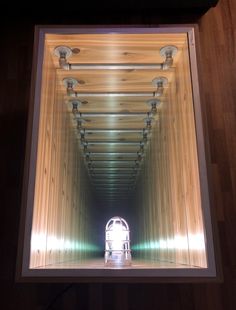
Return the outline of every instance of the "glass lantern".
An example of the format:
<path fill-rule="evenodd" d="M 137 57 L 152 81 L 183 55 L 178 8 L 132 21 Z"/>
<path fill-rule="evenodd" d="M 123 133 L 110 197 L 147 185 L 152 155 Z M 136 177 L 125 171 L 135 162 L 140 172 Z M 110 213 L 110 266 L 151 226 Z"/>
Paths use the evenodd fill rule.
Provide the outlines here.
<path fill-rule="evenodd" d="M 127 223 L 123 218 L 117 216 L 112 218 L 108 221 L 106 225 L 105 238 L 105 265 L 108 266 L 120 267 L 125 266 L 130 266 L 131 264 L 130 236 L 129 227 Z"/>

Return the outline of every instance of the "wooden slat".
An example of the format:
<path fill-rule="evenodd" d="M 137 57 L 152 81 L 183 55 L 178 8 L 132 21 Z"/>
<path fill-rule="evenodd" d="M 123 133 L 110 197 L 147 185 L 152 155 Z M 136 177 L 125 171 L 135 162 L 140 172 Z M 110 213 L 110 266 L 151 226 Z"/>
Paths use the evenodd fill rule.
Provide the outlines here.
<path fill-rule="evenodd" d="M 170 70 L 163 71 L 159 70 L 137 70 L 133 69 L 125 70 L 78 70 L 72 71 L 58 70 L 58 75 L 61 79 L 59 82 L 62 90 L 64 90 L 63 79 L 68 77 L 72 77 L 78 80 L 79 85 L 75 87 L 75 90 L 79 92 L 104 92 L 108 91 L 119 92 L 127 92 L 136 91 L 140 92 L 144 91 L 151 92 L 156 90 L 156 86 L 153 85 L 152 82 L 156 77 L 166 77 L 170 84 L 175 71 L 172 67 Z M 181 51 L 178 52 L 181 54 Z"/>
<path fill-rule="evenodd" d="M 70 35 L 47 35 L 47 42 L 50 47 L 51 45 L 51 53 L 53 53 L 55 46 L 63 45 L 67 45 L 73 48 L 80 48 L 80 54 L 74 54 L 70 59 L 71 62 L 94 63 L 113 63 L 111 62 L 120 63 L 154 63 L 163 61 L 163 57 L 160 56 L 159 52 L 162 47 L 169 44 L 169 42 L 181 49 L 185 41 L 185 35 L 180 33 L 178 34 L 133 34 L 92 34 Z M 58 67 L 57 59 L 55 58 L 54 66 Z"/>

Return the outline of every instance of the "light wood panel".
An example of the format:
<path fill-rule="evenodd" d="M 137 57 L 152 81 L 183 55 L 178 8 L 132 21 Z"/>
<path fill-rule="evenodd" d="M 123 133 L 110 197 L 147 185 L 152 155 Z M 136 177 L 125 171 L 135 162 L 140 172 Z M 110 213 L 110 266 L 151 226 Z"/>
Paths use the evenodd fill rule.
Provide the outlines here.
<path fill-rule="evenodd" d="M 89 112 L 117 112 L 146 112 L 150 111 L 150 107 L 147 106 L 146 101 L 152 98 L 150 97 L 127 97 L 116 97 L 112 98 L 106 97 L 101 97 L 79 98 L 82 104 L 80 105 L 79 109 L 82 113 Z M 69 98 L 65 96 L 65 99 L 68 103 L 68 108 L 71 112 L 72 107 L 70 102 L 75 98 Z M 165 97 L 160 98 L 161 102 L 165 102 Z M 65 89 L 61 89 L 62 93 L 65 94 Z"/>
<path fill-rule="evenodd" d="M 207 266 L 206 249 L 205 247 L 207 242 L 205 238 L 205 232 L 202 207 L 204 209 L 203 201 L 200 190 L 200 177 L 199 173 L 200 157 L 198 160 L 198 154 L 201 150 L 197 150 L 197 136 L 195 123 L 196 121 L 194 107 L 193 96 L 191 91 L 191 79 L 189 67 L 189 57 L 187 45 L 183 52 L 183 57 L 180 59 L 176 68 L 176 79 L 180 86 L 175 88 L 171 88 L 172 92 L 170 99 L 172 103 L 176 100 L 176 108 L 173 103 L 171 113 L 177 115 L 171 120 L 176 131 L 172 136 L 175 141 L 176 145 L 171 147 L 170 152 L 173 159 L 175 152 L 180 152 L 179 158 L 174 159 L 176 160 L 170 170 L 175 171 L 177 165 L 179 177 L 172 176 L 172 189 L 175 182 L 176 197 L 180 197 L 179 193 L 182 191 L 182 196 L 178 202 L 179 204 L 179 212 L 173 215 L 173 219 L 177 218 L 183 208 L 185 209 L 185 218 L 187 230 L 187 234 L 189 241 L 189 261 L 191 265 L 205 267 Z M 177 139 L 180 135 L 181 139 Z"/>
<path fill-rule="evenodd" d="M 159 117 L 152 130 L 152 137 L 144 161 L 143 171 L 140 177 L 136 200 L 139 210 L 138 216 L 140 229 L 138 238 L 139 248 L 136 254 L 151 260 L 171 261 L 182 264 L 203 267 L 207 267 L 204 239 L 204 232 L 201 205 L 198 164 L 196 142 L 196 136 L 190 75 L 187 44 L 176 67 L 176 74 L 168 90 L 168 99 L 161 107 L 158 113 Z"/>
<path fill-rule="evenodd" d="M 64 78 L 68 77 L 72 77 L 78 80 L 79 84 L 75 88 L 76 91 L 87 92 L 117 92 L 136 92 L 134 91 L 141 92 L 143 91 L 150 92 L 156 91 L 156 86 L 152 84 L 153 80 L 158 77 L 166 77 L 170 83 L 174 72 L 174 68 L 171 68 L 167 70 L 152 70 L 148 69 L 142 70 L 135 69 L 121 70 L 100 70 L 96 69 L 90 70 L 73 70 L 69 71 L 58 69 L 57 75 L 61 78 L 60 85 L 63 91 L 65 87 L 62 82 Z M 118 63 L 116 58 L 114 56 L 113 63 Z M 181 50 L 179 50 L 178 54 L 181 55 Z M 57 56 L 55 60 L 58 60 Z"/>
<path fill-rule="evenodd" d="M 163 61 L 163 57 L 160 56 L 159 51 L 163 46 L 168 45 L 170 41 L 180 49 L 181 49 L 185 41 L 184 34 L 152 34 L 148 33 L 142 34 L 111 34 L 88 34 L 66 35 L 62 35 L 48 34 L 46 38 L 48 44 L 51 48 L 50 49 L 52 55 L 54 50 L 55 46 L 64 45 L 70 45 L 71 48 L 77 48 L 81 51 L 77 54 L 73 54 L 70 60 L 71 62 L 94 63 L 114 63 L 114 58 L 116 63 L 155 63 Z M 56 59 L 54 59 L 54 64 L 58 69 L 58 63 Z"/>
<path fill-rule="evenodd" d="M 64 102 L 64 98 L 61 94 L 56 92 L 57 86 L 57 78 L 56 73 L 51 56 L 46 46 L 45 50 L 41 102 L 38 148 L 35 191 L 33 221 L 31 243 L 31 256 L 30 267 L 33 268 L 43 266 L 74 260 L 82 260 L 88 255 L 92 255 L 92 244 L 89 239 L 93 230 L 88 214 L 89 207 L 92 203 L 92 197 L 90 194 L 88 175 L 84 166 L 81 150 L 77 141 L 71 117 Z"/>
<path fill-rule="evenodd" d="M 53 109 L 54 95 L 49 87 L 48 79 L 49 80 L 53 81 L 51 86 L 54 87 L 56 78 L 55 72 L 53 69 L 53 65 L 49 54 L 45 52 L 44 65 L 49 69 L 44 71 L 43 75 L 42 88 L 44 91 L 41 96 L 43 104 L 40 107 L 40 125 L 38 139 L 38 147 L 37 151 L 38 157 L 36 169 L 36 174 L 33 217 L 31 241 L 31 248 L 30 267 L 41 266 L 45 265 L 46 260 L 47 234 L 48 217 L 49 207 L 49 186 L 51 182 L 50 178 L 52 137 Z"/>

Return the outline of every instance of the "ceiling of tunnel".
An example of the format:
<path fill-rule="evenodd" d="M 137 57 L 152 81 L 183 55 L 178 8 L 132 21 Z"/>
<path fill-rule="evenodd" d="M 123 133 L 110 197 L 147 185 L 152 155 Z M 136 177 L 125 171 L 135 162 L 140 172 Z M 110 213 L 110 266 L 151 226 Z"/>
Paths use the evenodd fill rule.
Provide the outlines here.
<path fill-rule="evenodd" d="M 122 34 L 112 33 L 110 34 L 47 35 L 46 41 L 52 56 L 54 65 L 57 70 L 58 86 L 58 92 L 62 94 L 69 109 L 78 133 L 80 146 L 84 156 L 84 161 L 94 189 L 103 200 L 114 201 L 123 197 L 129 197 L 134 191 L 136 182 L 145 159 L 145 153 L 153 127 L 158 120 L 159 112 L 168 99 L 168 90 L 171 86 L 171 82 L 175 73 L 175 68 L 182 51 L 186 46 L 187 39 L 185 34 Z M 162 48 L 167 46 L 173 46 L 177 49 L 177 53 L 173 52 L 173 62 L 170 66 L 158 68 L 157 64 L 164 64 L 167 55 L 160 52 Z M 73 64 L 77 63 L 78 67 L 72 68 Z"/>

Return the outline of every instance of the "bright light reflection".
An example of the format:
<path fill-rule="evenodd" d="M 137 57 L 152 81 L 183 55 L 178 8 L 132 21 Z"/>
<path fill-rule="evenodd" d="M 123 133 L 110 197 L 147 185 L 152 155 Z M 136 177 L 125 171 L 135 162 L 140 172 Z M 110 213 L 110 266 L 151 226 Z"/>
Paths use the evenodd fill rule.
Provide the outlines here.
<path fill-rule="evenodd" d="M 186 236 L 177 235 L 173 238 L 154 240 L 140 244 L 137 244 L 132 247 L 133 250 L 153 250 L 158 249 L 163 250 L 167 249 L 178 250 L 205 250 L 205 242 L 204 235 L 199 233 L 197 234 L 190 234 Z"/>
<path fill-rule="evenodd" d="M 122 250 L 123 246 L 123 242 L 121 241 L 125 240 L 125 233 L 122 229 L 122 226 L 123 225 L 115 223 L 112 228 L 110 233 L 112 241 L 112 249 L 115 250 Z"/>
<path fill-rule="evenodd" d="M 31 250 L 35 251 L 45 249 L 46 247 L 47 240 L 47 236 L 46 233 L 42 233 L 38 234 L 32 234 L 31 241 Z"/>
<path fill-rule="evenodd" d="M 115 266 L 119 265 L 120 266 L 127 266 L 131 264 L 130 242 L 129 237 L 129 227 L 127 223 L 123 218 L 119 217 L 112 217 L 108 222 L 106 226 L 105 235 L 105 265 Z"/>
<path fill-rule="evenodd" d="M 32 234 L 31 243 L 31 250 L 34 251 L 43 251 L 54 250 L 52 251 L 61 250 L 65 250 L 84 251 L 97 251 L 100 249 L 95 245 L 75 240 L 66 239 L 60 238 L 55 237 L 57 236 L 47 236 L 46 234 L 40 233 L 42 234 Z"/>

